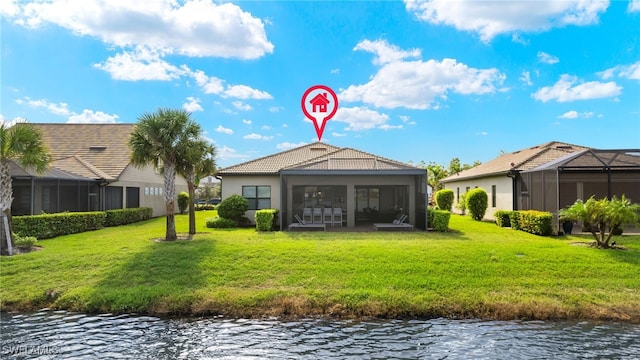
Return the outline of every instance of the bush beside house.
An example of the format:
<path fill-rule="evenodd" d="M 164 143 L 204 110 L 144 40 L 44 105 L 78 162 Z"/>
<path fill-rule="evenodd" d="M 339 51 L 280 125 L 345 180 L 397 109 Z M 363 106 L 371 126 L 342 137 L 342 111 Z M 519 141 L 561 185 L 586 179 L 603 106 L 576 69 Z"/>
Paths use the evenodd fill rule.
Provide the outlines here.
<path fill-rule="evenodd" d="M 428 226 L 432 228 L 434 231 L 438 231 L 443 232 L 448 231 L 451 214 L 449 211 L 430 208 L 429 207 L 427 211 L 428 221 Z"/>
<path fill-rule="evenodd" d="M 475 220 L 480 221 L 484 218 L 488 205 L 488 197 L 487 193 L 484 189 L 480 188 L 475 188 L 467 192 L 465 200 L 466 200 L 466 207 L 469 212 L 470 216 Z"/>
<path fill-rule="evenodd" d="M 454 194 L 453 190 L 449 189 L 443 189 L 435 192 L 435 198 L 437 206 L 441 210 L 451 211 L 454 199 Z"/>

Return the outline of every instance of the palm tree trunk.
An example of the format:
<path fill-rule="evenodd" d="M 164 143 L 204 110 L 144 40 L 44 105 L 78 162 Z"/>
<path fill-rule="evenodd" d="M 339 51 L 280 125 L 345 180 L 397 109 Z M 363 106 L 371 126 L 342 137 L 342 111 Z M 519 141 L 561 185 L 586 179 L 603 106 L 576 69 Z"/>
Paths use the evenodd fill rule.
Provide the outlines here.
<path fill-rule="evenodd" d="M 11 208 L 11 204 L 13 200 L 12 193 L 12 182 L 9 165 L 7 161 L 2 161 L 0 164 L 0 212 L 4 213 L 8 217 L 9 229 L 9 234 L 12 234 Z M 0 225 L 0 253 L 4 256 L 9 254 L 7 243 L 6 231 L 4 228 L 4 220 Z M 13 246 L 13 239 L 11 239 L 12 243 Z"/>
<path fill-rule="evenodd" d="M 175 164 L 165 163 L 164 172 L 164 178 L 166 213 L 166 232 L 165 241 L 172 241 L 177 240 L 177 237 L 175 223 L 175 199 L 176 195 L 175 184 L 175 178 L 176 168 Z"/>
<path fill-rule="evenodd" d="M 191 175 L 187 177 L 187 181 L 189 196 L 189 234 L 192 235 L 196 234 L 195 206 L 195 184 L 194 177 L 195 176 Z"/>

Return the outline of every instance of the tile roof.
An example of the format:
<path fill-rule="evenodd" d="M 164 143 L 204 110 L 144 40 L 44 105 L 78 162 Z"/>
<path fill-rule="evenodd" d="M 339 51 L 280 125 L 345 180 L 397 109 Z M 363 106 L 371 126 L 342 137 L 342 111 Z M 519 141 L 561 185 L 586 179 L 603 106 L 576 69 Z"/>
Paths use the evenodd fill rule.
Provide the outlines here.
<path fill-rule="evenodd" d="M 266 174 L 276 175 L 282 170 L 383 170 L 420 169 L 406 164 L 351 148 L 341 148 L 320 142 L 316 142 L 311 144 L 296 148 L 225 168 L 218 171 L 218 175 L 251 175 Z"/>
<path fill-rule="evenodd" d="M 585 147 L 556 141 L 546 143 L 510 153 L 504 154 L 495 159 L 441 180 L 444 183 L 466 179 L 509 173 L 509 171 L 522 171 L 531 169 L 572 153 L 579 151 L 589 149 Z"/>
<path fill-rule="evenodd" d="M 31 123 L 32 126 L 42 131 L 45 142 L 49 148 L 53 157 L 52 166 L 64 171 L 84 177 L 96 179 L 116 180 L 130 163 L 130 150 L 128 146 L 128 139 L 136 124 L 45 124 Z"/>

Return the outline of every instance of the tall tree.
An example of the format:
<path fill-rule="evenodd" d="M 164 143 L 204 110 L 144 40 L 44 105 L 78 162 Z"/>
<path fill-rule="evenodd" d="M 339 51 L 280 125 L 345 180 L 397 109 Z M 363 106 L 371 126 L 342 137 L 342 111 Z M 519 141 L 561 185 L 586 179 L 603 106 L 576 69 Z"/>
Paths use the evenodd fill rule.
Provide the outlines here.
<path fill-rule="evenodd" d="M 213 175 L 216 169 L 215 156 L 215 148 L 206 141 L 200 139 L 192 143 L 184 144 L 181 148 L 182 153 L 179 158 L 177 168 L 177 172 L 185 178 L 187 182 L 189 195 L 189 234 L 192 235 L 196 233 L 195 206 L 195 190 L 201 178 L 209 175 Z"/>
<path fill-rule="evenodd" d="M 175 223 L 175 204 L 176 194 L 175 185 L 176 167 L 181 160 L 180 155 L 186 153 L 184 146 L 195 143 L 199 140 L 201 133 L 201 127 L 190 118 L 191 114 L 181 109 L 160 109 L 153 113 L 145 113 L 138 118 L 138 122 L 129 140 L 129 145 L 132 151 L 131 158 L 132 164 L 139 167 L 150 165 L 161 168 L 164 175 L 164 197 L 166 209 L 166 233 L 165 238 L 169 242 L 177 239 Z"/>
<path fill-rule="evenodd" d="M 432 162 L 430 162 L 426 167 L 427 171 L 428 183 L 432 188 L 433 193 L 437 192 L 437 191 L 442 189 L 442 185 L 439 181 L 445 178 L 449 175 L 448 171 L 442 165 Z"/>
<path fill-rule="evenodd" d="M 0 210 L 8 217 L 9 229 L 9 234 L 11 234 L 12 227 L 11 216 L 11 205 L 13 200 L 12 181 L 10 171 L 10 161 L 14 162 L 24 168 L 32 168 L 38 173 L 43 173 L 48 167 L 52 157 L 44 143 L 42 133 L 38 130 L 26 123 L 17 123 L 11 126 L 3 121 L 0 125 Z M 5 231 L 0 231 L 0 251 L 3 255 L 8 253 L 7 240 Z M 4 225 L 0 225 L 0 228 L 4 230 Z"/>

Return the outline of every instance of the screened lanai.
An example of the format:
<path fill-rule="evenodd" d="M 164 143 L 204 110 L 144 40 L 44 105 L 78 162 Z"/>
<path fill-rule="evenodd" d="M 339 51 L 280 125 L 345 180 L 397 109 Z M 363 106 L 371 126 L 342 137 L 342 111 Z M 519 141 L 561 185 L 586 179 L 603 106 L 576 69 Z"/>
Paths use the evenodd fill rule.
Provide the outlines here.
<path fill-rule="evenodd" d="M 557 224 L 557 215 L 559 210 L 572 204 L 578 199 L 586 200 L 592 196 L 596 198 L 609 198 L 624 195 L 633 202 L 640 203 L 640 149 L 599 150 L 595 149 L 585 149 L 565 156 L 543 165 L 520 173 L 517 192 L 519 209 L 528 210 L 540 210 L 553 212 Z"/>

